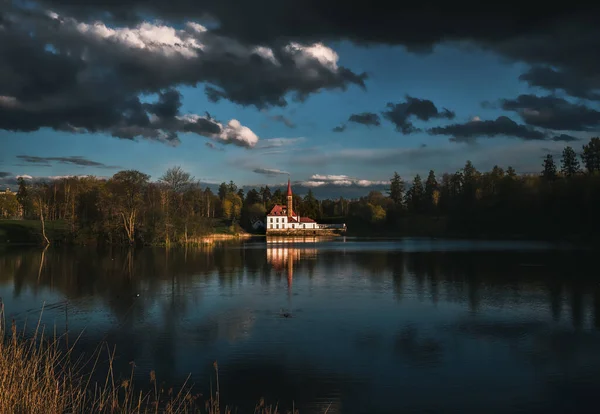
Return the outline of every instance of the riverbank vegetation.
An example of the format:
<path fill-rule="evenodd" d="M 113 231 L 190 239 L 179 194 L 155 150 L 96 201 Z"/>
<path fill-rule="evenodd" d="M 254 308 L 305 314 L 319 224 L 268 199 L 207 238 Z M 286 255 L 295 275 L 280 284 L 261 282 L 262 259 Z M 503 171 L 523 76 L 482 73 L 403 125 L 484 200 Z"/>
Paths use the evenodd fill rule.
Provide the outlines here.
<path fill-rule="evenodd" d="M 566 146 L 558 161 L 550 154 L 541 162 L 539 174 L 520 174 L 511 167 L 494 166 L 490 171 L 480 172 L 469 160 L 459 171 L 437 175 L 432 169 L 425 178 L 417 175 L 407 183 L 395 172 L 386 192 L 372 191 L 359 199 L 348 200 L 341 198 L 317 200 L 310 189 L 304 197 L 294 194 L 294 210 L 301 215 L 311 217 L 323 223 L 347 223 L 350 235 L 371 235 L 501 237 L 592 239 L 600 235 L 600 224 L 595 211 L 600 202 L 600 138 L 592 138 L 578 155 L 572 147 Z M 200 243 L 206 235 L 217 233 L 235 235 L 258 231 L 256 224 L 274 204 L 286 202 L 283 187 L 272 190 L 267 186 L 245 192 L 233 182 L 222 183 L 214 193 L 209 187 L 204 188 L 180 167 L 170 168 L 157 182 L 151 182 L 148 175 L 135 170 L 120 171 L 109 179 L 89 177 L 68 177 L 44 183 L 31 183 L 21 179 L 17 196 L 18 206 L 24 218 L 38 221 L 37 240 L 51 242 L 60 226 L 63 240 L 81 244 L 97 243 L 166 245 Z M 0 224 L 0 237 L 11 239 L 6 234 L 26 234 L 23 230 L 15 230 L 14 224 Z M 21 237 L 12 236 L 12 242 L 18 242 Z M 30 231 L 25 239 L 32 240 Z"/>
<path fill-rule="evenodd" d="M 117 413 L 121 414 L 162 413 L 173 414 L 184 413 L 229 414 L 233 411 L 229 407 L 220 405 L 218 367 L 215 361 L 216 387 L 206 399 L 194 391 L 192 386 L 187 382 L 179 389 L 166 388 L 159 383 L 154 371 L 148 372 L 148 384 L 140 387 L 133 381 L 135 368 L 133 362 L 130 374 L 124 378 L 117 375 L 112 368 L 116 350 L 100 346 L 96 352 L 87 358 L 74 358 L 73 347 L 65 347 L 65 337 L 48 336 L 39 324 L 30 338 L 18 333 L 14 323 L 9 333 L 5 332 L 0 303 L 0 405 L 0 413 L 38 413 L 42 414 L 69 413 Z M 278 407 L 266 406 L 261 399 L 253 413 L 278 414 Z M 97 368 L 107 372 L 106 378 L 94 379 Z"/>

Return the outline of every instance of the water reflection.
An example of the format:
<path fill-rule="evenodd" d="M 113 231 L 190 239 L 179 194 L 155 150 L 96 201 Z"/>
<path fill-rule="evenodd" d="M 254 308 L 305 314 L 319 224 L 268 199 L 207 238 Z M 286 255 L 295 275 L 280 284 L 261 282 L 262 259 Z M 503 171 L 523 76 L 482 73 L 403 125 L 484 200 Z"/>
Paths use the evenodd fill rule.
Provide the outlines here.
<path fill-rule="evenodd" d="M 19 322 L 37 317 L 39 307 L 45 302 L 44 322 L 72 331 L 86 330 L 78 345 L 81 352 L 89 352 L 101 339 L 117 345 L 118 367 L 126 371 L 134 360 L 144 381 L 151 368 L 165 381 L 175 385 L 191 371 L 194 384 L 208 384 L 214 359 L 220 361 L 222 390 L 226 390 L 228 401 L 242 407 L 251 407 L 261 396 L 291 403 L 305 412 L 321 412 L 332 402 L 329 412 L 469 411 L 502 412 L 510 411 L 557 412 L 569 404 L 555 400 L 561 392 L 580 408 L 595 401 L 594 387 L 600 386 L 600 359 L 596 351 L 600 346 L 600 289 L 594 273 L 594 255 L 570 250 L 506 249 L 470 251 L 450 245 L 403 241 L 370 243 L 349 241 L 272 240 L 235 245 L 215 245 L 197 249 L 55 249 L 9 249 L 0 254 L 0 293 L 9 316 Z M 295 317 L 282 319 L 280 309 L 289 309 Z M 471 391 L 470 398 L 461 397 L 465 386 Z"/>

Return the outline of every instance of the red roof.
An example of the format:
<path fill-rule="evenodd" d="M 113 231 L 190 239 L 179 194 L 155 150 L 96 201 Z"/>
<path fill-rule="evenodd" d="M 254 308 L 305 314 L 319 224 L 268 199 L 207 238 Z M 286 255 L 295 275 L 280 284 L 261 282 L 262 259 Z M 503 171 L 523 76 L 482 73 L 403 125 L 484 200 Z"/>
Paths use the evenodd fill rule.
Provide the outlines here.
<path fill-rule="evenodd" d="M 268 216 L 287 216 L 287 207 L 283 205 L 276 204 L 268 214 Z M 308 217 L 299 217 L 299 221 L 296 217 L 297 215 L 292 209 L 291 216 L 293 217 L 289 217 L 288 220 L 291 223 L 316 223 L 314 220 Z M 288 179 L 288 195 L 292 195 L 290 182 Z"/>
<path fill-rule="evenodd" d="M 292 196 L 292 192 L 290 179 L 288 177 L 287 197 L 288 196 Z"/>
<path fill-rule="evenodd" d="M 287 215 L 287 212 L 283 210 L 287 210 L 286 206 L 276 204 L 269 213 L 268 215 L 285 216 Z M 296 216 L 295 212 L 292 209 L 292 216 Z"/>

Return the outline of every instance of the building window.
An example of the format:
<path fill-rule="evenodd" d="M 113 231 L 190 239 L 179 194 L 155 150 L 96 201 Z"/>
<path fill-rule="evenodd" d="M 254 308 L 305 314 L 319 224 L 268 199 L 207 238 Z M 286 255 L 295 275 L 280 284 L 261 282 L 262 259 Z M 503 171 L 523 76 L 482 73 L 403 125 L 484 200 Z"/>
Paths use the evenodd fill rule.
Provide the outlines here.
<path fill-rule="evenodd" d="M 303 228 L 306 228 L 306 224 L 303 224 Z"/>
<path fill-rule="evenodd" d="M 273 218 L 271 216 L 270 220 L 271 224 L 273 222 Z"/>
<path fill-rule="evenodd" d="M 293 230 L 295 227 L 295 225 L 293 224 L 291 226 Z"/>

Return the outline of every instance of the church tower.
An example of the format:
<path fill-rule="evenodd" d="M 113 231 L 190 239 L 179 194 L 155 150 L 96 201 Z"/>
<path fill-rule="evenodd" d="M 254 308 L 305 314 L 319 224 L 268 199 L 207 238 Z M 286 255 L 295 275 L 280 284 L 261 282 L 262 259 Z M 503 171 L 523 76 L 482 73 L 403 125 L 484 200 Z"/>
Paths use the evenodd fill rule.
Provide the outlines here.
<path fill-rule="evenodd" d="M 288 178 L 287 197 L 287 215 L 288 219 L 293 217 L 293 212 L 293 208 L 292 210 L 293 204 L 293 198 L 291 186 L 290 178 Z"/>

